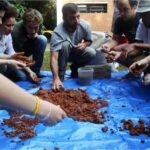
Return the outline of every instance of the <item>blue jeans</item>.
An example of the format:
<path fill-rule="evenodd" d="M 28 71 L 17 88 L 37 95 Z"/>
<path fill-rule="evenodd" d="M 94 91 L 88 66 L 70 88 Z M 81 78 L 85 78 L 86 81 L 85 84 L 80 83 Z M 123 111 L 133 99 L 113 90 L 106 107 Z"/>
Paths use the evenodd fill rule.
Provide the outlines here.
<path fill-rule="evenodd" d="M 10 64 L 6 65 L 7 64 L 4 64 L 0 65 L 0 73 L 2 74 L 11 80 L 15 82 L 20 81 L 32 80 L 31 79 L 29 76 L 24 70 L 20 69 L 19 69 L 15 66 Z"/>
<path fill-rule="evenodd" d="M 24 43 L 23 47 L 25 55 L 26 57 L 27 55 L 27 57 L 32 55 L 32 57 L 35 62 L 35 64 L 30 68 L 38 75 L 40 73 L 40 69 L 42 65 L 44 56 L 45 49 L 47 44 L 47 39 L 46 37 L 42 35 L 38 35 L 35 39 L 28 39 L 27 42 Z"/>

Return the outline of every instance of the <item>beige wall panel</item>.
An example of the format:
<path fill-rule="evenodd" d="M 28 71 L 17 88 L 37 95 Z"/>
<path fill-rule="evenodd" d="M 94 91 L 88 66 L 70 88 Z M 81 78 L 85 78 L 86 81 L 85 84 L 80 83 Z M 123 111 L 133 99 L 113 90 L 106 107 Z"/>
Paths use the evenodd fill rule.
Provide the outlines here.
<path fill-rule="evenodd" d="M 81 13 L 81 18 L 89 22 L 92 28 L 92 30 L 97 31 L 109 32 L 111 31 L 112 23 L 113 14 L 114 8 L 113 0 L 91 0 L 93 1 L 89 0 L 64 0 L 64 3 L 72 2 L 77 3 L 101 3 L 106 2 L 108 4 L 107 9 L 108 7 L 107 13 Z"/>

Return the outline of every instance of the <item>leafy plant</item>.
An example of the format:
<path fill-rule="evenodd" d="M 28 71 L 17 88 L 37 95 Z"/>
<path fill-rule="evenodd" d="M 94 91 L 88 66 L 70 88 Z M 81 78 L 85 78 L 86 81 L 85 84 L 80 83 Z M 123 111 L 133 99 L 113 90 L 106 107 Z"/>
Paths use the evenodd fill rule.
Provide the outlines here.
<path fill-rule="evenodd" d="M 31 8 L 32 8 L 36 9 L 42 13 L 44 19 L 44 23 L 43 23 L 46 29 L 51 29 L 51 30 L 55 28 L 56 24 L 56 1 L 54 0 L 45 0 L 37 1 L 31 0 L 33 1 L 19 0 L 10 0 L 12 1 L 8 1 L 12 4 L 17 8 L 18 12 L 18 14 L 17 21 L 21 20 L 22 17 L 26 9 Z"/>

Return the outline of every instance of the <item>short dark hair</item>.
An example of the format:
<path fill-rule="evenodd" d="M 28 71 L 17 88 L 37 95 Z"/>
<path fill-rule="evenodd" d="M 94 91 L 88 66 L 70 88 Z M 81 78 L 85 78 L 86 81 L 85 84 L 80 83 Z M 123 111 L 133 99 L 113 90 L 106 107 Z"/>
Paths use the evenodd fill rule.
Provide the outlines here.
<path fill-rule="evenodd" d="M 132 7 L 136 5 L 137 7 L 139 0 L 128 0 L 131 7 Z"/>
<path fill-rule="evenodd" d="M 80 11 L 79 10 L 78 6 L 74 3 L 68 3 L 64 5 L 62 9 L 62 11 L 63 15 L 76 13 Z"/>
<path fill-rule="evenodd" d="M 4 1 L 0 1 L 0 11 L 6 11 L 8 6 L 8 3 Z"/>
<path fill-rule="evenodd" d="M 4 17 L 2 18 L 2 22 L 3 22 L 12 17 L 16 18 L 18 13 L 17 14 L 17 10 L 14 6 L 10 5 L 7 7 L 7 11 L 5 13 Z"/>

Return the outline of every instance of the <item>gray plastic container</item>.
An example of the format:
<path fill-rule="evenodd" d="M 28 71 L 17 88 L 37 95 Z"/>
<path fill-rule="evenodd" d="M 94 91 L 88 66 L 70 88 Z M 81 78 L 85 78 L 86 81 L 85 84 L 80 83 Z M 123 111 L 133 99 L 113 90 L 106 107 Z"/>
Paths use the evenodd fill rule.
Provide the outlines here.
<path fill-rule="evenodd" d="M 89 68 L 81 67 L 79 68 L 78 69 L 78 83 L 81 85 L 90 85 L 92 83 L 93 79 L 93 75 L 94 69 L 93 68 Z"/>

